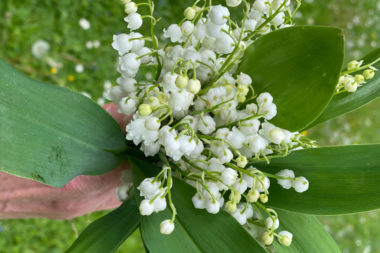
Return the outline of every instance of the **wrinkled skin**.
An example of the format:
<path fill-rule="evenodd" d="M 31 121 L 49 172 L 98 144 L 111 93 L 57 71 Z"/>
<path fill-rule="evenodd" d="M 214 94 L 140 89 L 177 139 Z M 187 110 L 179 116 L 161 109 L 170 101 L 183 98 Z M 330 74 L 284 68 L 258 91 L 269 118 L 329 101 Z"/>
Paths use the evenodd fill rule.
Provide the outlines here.
<path fill-rule="evenodd" d="M 99 176 L 79 176 L 75 178 L 62 188 L 56 188 L 39 183 L 35 181 L 18 177 L 0 171 L 0 219 L 25 218 L 32 218 L 41 217 L 53 219 L 69 219 L 96 211 L 110 209 L 117 207 L 122 203 L 117 199 L 115 189 L 121 185 L 121 171 L 129 168 L 127 163 L 124 163 L 114 170 Z M 112 104 L 107 104 L 103 108 L 113 116 L 120 126 L 124 129 L 128 119 L 117 112 L 117 107 Z"/>

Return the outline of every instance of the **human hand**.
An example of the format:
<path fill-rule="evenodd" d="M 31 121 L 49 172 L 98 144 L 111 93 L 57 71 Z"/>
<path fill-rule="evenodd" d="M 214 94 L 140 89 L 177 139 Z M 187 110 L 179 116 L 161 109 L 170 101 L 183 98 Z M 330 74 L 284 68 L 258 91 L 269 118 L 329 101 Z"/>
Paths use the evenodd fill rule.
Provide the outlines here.
<path fill-rule="evenodd" d="M 79 176 L 75 178 L 62 188 L 56 188 L 31 180 L 18 177 L 0 171 L 0 219 L 25 218 L 32 218 L 41 217 L 53 219 L 69 219 L 89 213 L 94 211 L 110 209 L 118 207 L 121 203 L 117 198 L 115 191 L 122 183 L 120 179 L 122 170 L 128 169 L 128 164 L 124 163 L 114 170 L 99 176 Z M 103 107 L 119 124 L 124 129 L 128 119 L 117 111 L 117 107 L 112 104 L 108 104 Z"/>

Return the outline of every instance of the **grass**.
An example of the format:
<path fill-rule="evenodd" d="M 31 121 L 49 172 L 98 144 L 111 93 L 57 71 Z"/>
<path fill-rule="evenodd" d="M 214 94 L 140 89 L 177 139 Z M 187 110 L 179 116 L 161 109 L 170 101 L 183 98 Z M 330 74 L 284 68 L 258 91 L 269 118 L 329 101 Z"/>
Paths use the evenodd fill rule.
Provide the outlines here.
<path fill-rule="evenodd" d="M 26 74 L 38 80 L 70 88 L 79 92 L 87 92 L 95 101 L 102 96 L 104 83 L 108 81 L 114 83 L 117 76 L 115 65 L 117 56 L 111 47 L 112 35 L 125 30 L 126 26 L 122 21 L 124 15 L 121 3 L 117 0 L 108 1 L 84 0 L 71 1 L 67 0 L 22 0 L 18 1 L 2 0 L 0 4 L 0 57 Z M 343 28 L 346 37 L 347 53 L 347 60 L 358 57 L 379 46 L 380 24 L 380 3 L 376 0 L 305 0 L 298 14 L 295 18 L 297 24 L 335 25 Z M 7 220 L 0 221 L 0 253 L 39 252 L 62 252 L 76 239 L 76 231 L 81 232 L 91 222 L 106 212 L 98 212 L 68 221 L 57 221 L 45 219 Z M 319 145 L 327 145 L 380 142 L 380 100 L 373 103 L 345 116 L 332 120 L 309 131 L 308 136 L 319 141 Z M 320 217 L 323 223 L 345 252 L 380 252 L 380 232 L 377 225 L 380 221 L 380 212 L 374 211 L 365 213 L 333 217 Z M 117 252 L 144 252 L 138 230 L 122 246 Z M 164 7 L 159 9 L 167 21 L 174 22 L 176 16 L 165 7 L 169 4 L 177 6 L 176 12 L 181 12 L 185 3 L 173 0 L 160 0 Z M 46 56 L 38 60 L 30 51 L 33 43 L 41 39 L 50 43 L 50 49 Z M 82 17 L 90 21 L 91 26 L 89 30 L 82 30 L 78 23 Z M 87 48 L 86 43 L 99 41 L 100 47 Z M 85 67 L 82 73 L 75 72 L 75 67 L 79 63 Z"/>

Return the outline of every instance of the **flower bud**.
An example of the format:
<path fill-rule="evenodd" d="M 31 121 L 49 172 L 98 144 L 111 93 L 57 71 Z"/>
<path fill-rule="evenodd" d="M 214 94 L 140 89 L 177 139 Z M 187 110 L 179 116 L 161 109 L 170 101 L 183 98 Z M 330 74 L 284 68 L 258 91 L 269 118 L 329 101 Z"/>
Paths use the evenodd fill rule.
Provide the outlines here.
<path fill-rule="evenodd" d="M 247 195 L 247 200 L 250 204 L 251 203 L 257 202 L 260 196 L 260 195 L 259 191 L 255 190 L 256 189 L 253 189 L 249 190 L 249 191 Z"/>
<path fill-rule="evenodd" d="M 376 72 L 372 69 L 368 69 L 364 71 L 363 74 L 364 78 L 367 79 L 372 79 L 374 77 L 375 73 Z"/>
<path fill-rule="evenodd" d="M 268 201 L 268 196 L 265 194 L 261 194 L 260 197 L 260 201 L 263 203 L 267 203 Z"/>
<path fill-rule="evenodd" d="M 281 231 L 280 233 L 279 231 L 279 236 L 278 238 L 279 242 L 285 246 L 290 246 L 291 244 L 293 235 L 290 232 L 286 231 Z"/>
<path fill-rule="evenodd" d="M 235 203 L 239 203 L 241 199 L 241 195 L 240 193 L 235 191 L 236 192 L 232 192 L 229 197 L 230 200 Z"/>
<path fill-rule="evenodd" d="M 248 94 L 249 90 L 247 86 L 242 84 L 240 84 L 237 86 L 237 90 L 238 96 L 241 95 L 246 96 Z"/>
<path fill-rule="evenodd" d="M 301 193 L 307 190 L 309 186 L 309 184 L 308 180 L 304 177 L 297 177 L 292 183 L 293 188 L 298 192 Z"/>
<path fill-rule="evenodd" d="M 137 12 L 138 8 L 135 2 L 127 2 L 125 5 L 125 11 L 127 14 L 131 14 Z"/>
<path fill-rule="evenodd" d="M 348 70 L 352 70 L 356 69 L 361 65 L 359 61 L 353 60 L 352 62 L 351 60 L 348 64 Z"/>
<path fill-rule="evenodd" d="M 139 114 L 142 116 L 147 116 L 151 114 L 152 113 L 152 109 L 150 105 L 148 104 L 141 104 L 138 109 Z"/>
<path fill-rule="evenodd" d="M 160 123 L 158 118 L 156 117 L 152 117 L 148 118 L 145 122 L 145 126 L 148 130 L 155 131 L 159 129 L 160 127 Z"/>
<path fill-rule="evenodd" d="M 167 219 L 167 220 L 162 221 L 160 225 L 160 233 L 163 234 L 169 235 L 170 234 L 173 232 L 174 228 L 175 227 L 173 222 L 171 220 Z"/>
<path fill-rule="evenodd" d="M 236 211 L 237 207 L 236 203 L 235 203 L 231 201 L 227 201 L 225 205 L 226 210 L 231 213 L 232 213 Z"/>
<path fill-rule="evenodd" d="M 242 0 L 226 0 L 226 2 L 227 6 L 231 7 L 235 7 L 241 4 Z"/>
<path fill-rule="evenodd" d="M 141 215 L 143 215 L 147 216 L 152 214 L 154 210 L 154 207 L 152 203 L 150 203 L 150 200 L 146 199 L 145 199 L 140 203 L 139 210 Z"/>
<path fill-rule="evenodd" d="M 191 7 L 189 7 L 185 9 L 184 14 L 185 18 L 189 20 L 193 20 L 196 14 L 196 12 L 195 8 Z"/>
<path fill-rule="evenodd" d="M 190 79 L 187 86 L 187 91 L 188 91 L 193 94 L 197 94 L 200 90 L 201 88 L 201 84 L 199 80 L 197 79 Z"/>
<path fill-rule="evenodd" d="M 279 226 L 279 222 L 278 218 L 274 218 L 276 219 L 274 220 L 273 221 L 274 217 L 268 217 L 265 221 L 266 226 L 268 229 L 272 229 L 272 227 L 275 231 Z"/>
<path fill-rule="evenodd" d="M 181 89 L 185 88 L 188 85 L 189 79 L 187 76 L 188 75 L 178 75 L 175 82 L 176 86 Z"/>
<path fill-rule="evenodd" d="M 240 156 L 236 159 L 237 165 L 241 168 L 245 168 L 246 164 L 247 166 L 248 161 L 246 157 L 244 156 Z"/>
<path fill-rule="evenodd" d="M 271 234 L 271 233 L 267 231 L 267 232 L 264 233 L 262 237 L 262 242 L 266 245 L 271 245 L 273 242 L 273 234 Z"/>
<path fill-rule="evenodd" d="M 246 96 L 244 95 L 238 95 L 237 98 L 238 102 L 241 103 L 245 102 L 246 100 Z"/>
<path fill-rule="evenodd" d="M 357 90 L 358 84 L 359 83 L 356 83 L 354 78 L 351 76 L 346 76 L 344 80 L 343 81 L 344 87 L 346 91 L 351 92 L 355 92 Z"/>
<path fill-rule="evenodd" d="M 365 82 L 364 76 L 360 74 L 356 74 L 358 75 L 355 75 L 354 80 L 355 78 L 355 82 L 358 82 L 356 83 L 361 84 Z"/>

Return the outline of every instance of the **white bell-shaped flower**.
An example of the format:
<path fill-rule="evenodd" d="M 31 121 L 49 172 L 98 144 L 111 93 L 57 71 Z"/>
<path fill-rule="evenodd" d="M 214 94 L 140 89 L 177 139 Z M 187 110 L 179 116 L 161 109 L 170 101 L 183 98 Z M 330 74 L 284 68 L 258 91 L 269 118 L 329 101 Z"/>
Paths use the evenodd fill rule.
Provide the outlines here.
<path fill-rule="evenodd" d="M 154 178 L 145 178 L 140 184 L 137 188 L 140 192 L 140 196 L 142 196 L 148 199 L 151 199 L 159 193 L 159 188 L 161 184 L 159 181 L 154 181 Z"/>
<path fill-rule="evenodd" d="M 118 112 L 121 113 L 128 115 L 131 115 L 136 112 L 137 108 L 137 106 L 138 100 L 133 98 L 127 97 L 125 97 L 120 101 L 119 106 Z"/>
<path fill-rule="evenodd" d="M 130 40 L 129 42 L 130 36 L 126 34 L 121 33 L 123 34 L 115 35 L 113 36 L 113 40 L 112 47 L 116 50 L 118 51 L 119 55 L 122 55 L 129 52 L 132 48 L 133 43 Z"/>
<path fill-rule="evenodd" d="M 140 214 L 144 216 L 148 216 L 152 214 L 154 210 L 154 207 L 152 203 L 150 203 L 150 200 L 146 199 L 145 199 L 141 201 L 139 208 Z"/>
<path fill-rule="evenodd" d="M 134 53 L 129 53 L 125 55 L 120 57 L 119 58 L 119 65 L 122 72 L 125 76 L 130 77 L 134 77 L 137 73 L 139 69 L 141 62 L 138 58 L 137 60 L 138 57 L 139 56 Z"/>
<path fill-rule="evenodd" d="M 212 23 L 216 24 L 217 25 L 222 25 L 226 23 L 227 21 L 226 17 L 229 17 L 230 15 L 228 8 L 225 7 L 221 5 L 216 5 L 218 6 L 211 6 L 210 9 L 208 16 Z"/>
<path fill-rule="evenodd" d="M 304 191 L 308 190 L 309 186 L 309 184 L 308 180 L 304 177 L 296 177 L 295 180 L 292 181 L 292 185 L 295 190 L 300 193 L 304 192 Z"/>
<path fill-rule="evenodd" d="M 132 30 L 136 30 L 140 28 L 142 26 L 143 22 L 141 15 L 137 13 L 130 13 L 126 18 L 125 16 L 124 21 L 128 23 L 128 28 Z"/>
<path fill-rule="evenodd" d="M 163 234 L 167 235 L 171 234 L 174 230 L 175 226 L 173 222 L 170 220 L 168 219 L 161 222 L 160 227 L 160 233 Z"/>
<path fill-rule="evenodd" d="M 284 179 L 283 179 L 277 179 L 278 184 L 282 186 L 285 189 L 290 189 L 292 186 L 292 181 L 291 179 L 295 177 L 293 170 L 285 169 L 275 174 L 278 175 L 276 176 L 283 177 Z M 286 178 L 288 178 L 290 179 L 285 179 Z"/>
<path fill-rule="evenodd" d="M 171 41 L 172 42 L 182 42 L 183 40 L 183 35 L 180 27 L 176 24 L 172 24 L 166 29 L 164 29 L 164 36 L 165 38 L 169 38 Z"/>

